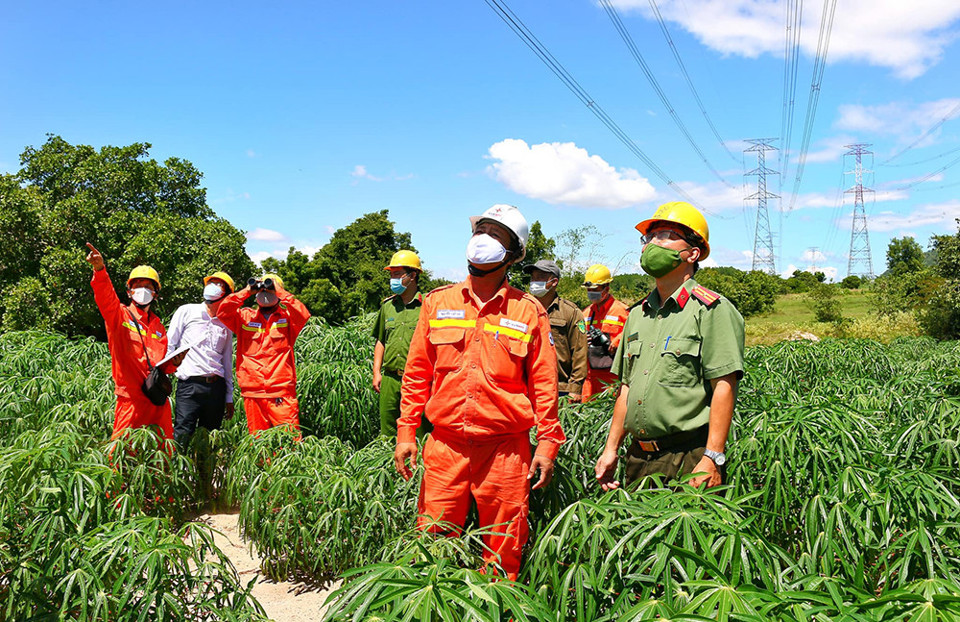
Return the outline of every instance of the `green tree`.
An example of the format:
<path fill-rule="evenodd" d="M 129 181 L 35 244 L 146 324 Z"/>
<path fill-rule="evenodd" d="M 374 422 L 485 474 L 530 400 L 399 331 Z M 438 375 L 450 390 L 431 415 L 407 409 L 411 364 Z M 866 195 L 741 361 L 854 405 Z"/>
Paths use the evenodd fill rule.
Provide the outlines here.
<path fill-rule="evenodd" d="M 787 291 L 794 293 L 802 293 L 810 290 L 823 280 L 813 273 L 797 269 L 793 272 L 792 276 L 786 279 L 785 286 Z"/>
<path fill-rule="evenodd" d="M 901 275 L 914 273 L 923 269 L 925 264 L 924 257 L 924 252 L 919 243 L 913 237 L 891 238 L 886 254 L 888 271 L 894 275 Z"/>
<path fill-rule="evenodd" d="M 809 291 L 808 296 L 816 321 L 821 322 L 826 322 L 839 323 L 843 321 L 841 306 L 840 302 L 837 297 L 837 289 L 835 285 L 820 283 Z"/>
<path fill-rule="evenodd" d="M 958 230 L 956 234 L 932 236 L 931 243 L 935 258 L 934 271 L 941 282 L 931 294 L 927 306 L 920 309 L 918 314 L 921 325 L 927 334 L 940 339 L 960 339 L 960 219 L 957 219 Z"/>
<path fill-rule="evenodd" d="M 52 134 L 41 148 L 27 147 L 21 155 L 21 169 L 14 175 L 0 175 L 0 227 L 9 243 L 0 253 L 0 297 L 3 329 L 14 329 L 40 326 L 72 334 L 92 334 L 103 337 L 103 325 L 89 286 L 90 269 L 84 260 L 86 242 L 92 242 L 104 255 L 114 285 L 123 299 L 127 273 L 137 264 L 149 264 L 159 271 L 162 284 L 159 314 L 169 316 L 180 303 L 199 301 L 203 275 L 223 269 L 239 280 L 245 280 L 255 267 L 244 251 L 245 235 L 215 214 L 206 204 L 205 191 L 200 185 L 202 174 L 189 162 L 173 157 L 162 164 L 148 157 L 150 144 L 138 143 L 123 147 L 72 145 Z"/>
<path fill-rule="evenodd" d="M 863 283 L 862 279 L 858 276 L 854 275 L 849 275 L 841 281 L 841 286 L 845 289 L 859 289 Z"/>
<path fill-rule="evenodd" d="M 783 290 L 784 286 L 782 281 L 778 276 L 759 271 L 744 272 L 732 267 L 719 267 L 715 268 L 704 268 L 698 271 L 696 278 L 698 283 L 727 297 L 743 316 L 747 317 L 771 311 L 774 309 L 777 297 Z"/>

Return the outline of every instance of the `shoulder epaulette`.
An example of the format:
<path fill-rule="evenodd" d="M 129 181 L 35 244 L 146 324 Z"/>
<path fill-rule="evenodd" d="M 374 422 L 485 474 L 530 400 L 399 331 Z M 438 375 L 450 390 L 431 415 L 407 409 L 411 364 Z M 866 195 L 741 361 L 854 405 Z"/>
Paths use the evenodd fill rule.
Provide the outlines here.
<path fill-rule="evenodd" d="M 697 299 L 706 306 L 710 306 L 717 302 L 721 297 L 721 295 L 700 285 L 696 285 L 691 291 L 691 295 Z"/>

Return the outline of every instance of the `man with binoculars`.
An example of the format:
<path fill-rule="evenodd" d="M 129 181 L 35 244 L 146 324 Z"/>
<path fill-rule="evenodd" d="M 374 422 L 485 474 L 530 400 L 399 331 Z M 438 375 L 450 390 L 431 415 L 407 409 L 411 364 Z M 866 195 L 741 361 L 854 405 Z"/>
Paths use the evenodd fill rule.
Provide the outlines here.
<path fill-rule="evenodd" d="M 294 353 L 294 342 L 310 317 L 306 306 L 283 288 L 283 282 L 277 274 L 266 274 L 259 280 L 252 277 L 245 288 L 224 298 L 216 315 L 237 337 L 236 370 L 250 433 L 280 425 L 289 425 L 299 432 L 299 412 L 296 391 L 296 375 Z M 253 294 L 256 298 L 256 308 L 243 307 L 244 302 Z"/>

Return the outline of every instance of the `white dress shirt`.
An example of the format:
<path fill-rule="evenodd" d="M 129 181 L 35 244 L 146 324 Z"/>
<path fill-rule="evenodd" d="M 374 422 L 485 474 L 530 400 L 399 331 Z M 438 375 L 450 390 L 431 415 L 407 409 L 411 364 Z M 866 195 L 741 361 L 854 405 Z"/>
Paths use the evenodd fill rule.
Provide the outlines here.
<path fill-rule="evenodd" d="M 177 378 L 182 380 L 194 376 L 207 376 L 216 375 L 224 378 L 226 382 L 226 403 L 233 403 L 233 371 L 232 367 L 233 345 L 233 334 L 218 318 L 210 316 L 204 303 L 182 305 L 174 314 L 167 332 L 168 342 L 168 355 L 183 345 L 192 345 L 175 374 Z"/>

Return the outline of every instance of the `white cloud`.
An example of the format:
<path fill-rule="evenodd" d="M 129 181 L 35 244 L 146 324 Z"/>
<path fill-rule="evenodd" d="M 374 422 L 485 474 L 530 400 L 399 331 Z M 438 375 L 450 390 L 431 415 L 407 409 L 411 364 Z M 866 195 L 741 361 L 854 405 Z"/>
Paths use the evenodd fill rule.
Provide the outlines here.
<path fill-rule="evenodd" d="M 744 185 L 730 187 L 718 181 L 702 184 L 682 181 L 677 183 L 696 203 L 704 208 L 709 213 L 714 213 L 736 209 L 742 209 L 744 205 L 744 197 L 755 192 L 757 188 Z"/>
<path fill-rule="evenodd" d="M 252 231 L 248 232 L 246 237 L 248 241 L 254 241 L 277 242 L 283 241 L 287 239 L 285 235 L 277 231 L 261 228 L 257 228 Z"/>
<path fill-rule="evenodd" d="M 844 0 L 837 3 L 827 61 L 860 61 L 890 69 L 899 77 L 906 79 L 915 78 L 940 61 L 946 47 L 957 37 L 949 28 L 960 16 L 960 4 L 954 0 Z M 783 2 L 767 0 L 687 0 L 683 2 L 662 2 L 659 8 L 664 19 L 676 23 L 695 36 L 705 45 L 724 54 L 755 58 L 765 53 L 783 58 L 785 31 L 785 10 Z M 806 3 L 801 30 L 801 48 L 806 56 L 811 58 L 816 54 L 822 8 L 821 3 Z M 635 9 L 651 20 L 652 13 L 647 0 L 614 0 L 614 4 L 623 9 Z"/>
<path fill-rule="evenodd" d="M 817 264 L 825 262 L 827 259 L 827 255 L 817 249 L 807 249 L 801 256 L 802 260 Z"/>
<path fill-rule="evenodd" d="M 960 200 L 954 200 L 943 203 L 924 205 L 907 214 L 894 213 L 890 211 L 877 213 L 868 217 L 868 229 L 872 232 L 884 232 L 904 230 L 908 229 L 912 231 L 919 227 L 929 227 L 938 226 L 946 230 L 953 230 L 955 223 L 955 219 L 960 218 Z"/>
<path fill-rule="evenodd" d="M 487 158 L 497 160 L 486 169 L 490 175 L 516 193 L 549 203 L 591 208 L 620 209 L 655 200 L 656 193 L 652 185 L 635 170 L 628 168 L 615 169 L 598 155 L 589 155 L 587 151 L 571 143 L 545 143 L 530 145 L 519 139 L 506 139 L 491 146 Z"/>
<path fill-rule="evenodd" d="M 798 268 L 795 264 L 790 264 L 782 270 L 780 276 L 785 279 L 790 278 L 793 274 Z"/>
<path fill-rule="evenodd" d="M 831 138 L 819 140 L 815 144 L 816 150 L 807 152 L 806 163 L 823 163 L 840 161 L 845 153 L 850 150 L 845 146 L 857 142 L 856 138 L 848 136 L 837 136 Z M 798 160 L 799 153 L 792 154 L 794 163 Z"/>
<path fill-rule="evenodd" d="M 817 271 L 824 273 L 828 281 L 835 281 L 837 276 L 839 272 L 838 268 L 833 266 L 817 266 Z"/>
<path fill-rule="evenodd" d="M 840 129 L 857 132 L 868 132 L 885 135 L 897 136 L 904 140 L 914 140 L 923 132 L 953 112 L 960 104 L 960 98 L 947 98 L 918 104 L 910 102 L 894 102 L 873 106 L 867 106 L 851 104 L 838 106 L 839 117 L 833 125 Z M 934 132 L 917 146 L 926 146 L 935 140 L 938 132 Z"/>
<path fill-rule="evenodd" d="M 250 255 L 250 258 L 258 265 L 262 263 L 266 259 L 274 255 L 270 252 L 266 251 L 262 251 Z"/>
<path fill-rule="evenodd" d="M 240 200 L 248 200 L 252 197 L 249 192 L 242 192 L 238 193 L 233 191 L 232 189 L 228 189 L 227 194 L 221 197 L 212 199 L 207 202 L 211 205 L 217 205 L 231 203 Z"/>
<path fill-rule="evenodd" d="M 355 179 L 354 184 L 363 179 L 376 182 L 391 181 L 402 181 L 412 179 L 416 176 L 411 173 L 400 175 L 391 173 L 390 175 L 384 176 L 375 176 L 368 171 L 365 165 L 356 165 L 350 175 Z"/>
<path fill-rule="evenodd" d="M 289 248 L 283 248 L 270 251 L 260 251 L 249 256 L 255 263 L 259 264 L 265 259 L 271 257 L 283 261 L 289 256 Z M 322 247 L 305 244 L 295 246 L 296 250 L 304 254 L 310 259 Z"/>

